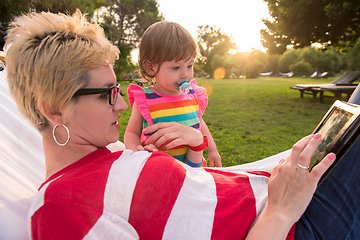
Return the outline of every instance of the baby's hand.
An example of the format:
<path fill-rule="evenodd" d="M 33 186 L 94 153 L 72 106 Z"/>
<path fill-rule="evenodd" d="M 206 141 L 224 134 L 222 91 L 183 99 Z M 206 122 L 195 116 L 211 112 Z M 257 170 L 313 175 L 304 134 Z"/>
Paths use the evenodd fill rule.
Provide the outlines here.
<path fill-rule="evenodd" d="M 150 144 L 145 146 L 144 145 L 143 150 L 151 152 L 157 152 L 158 150 L 155 146 L 154 144 Z"/>
<path fill-rule="evenodd" d="M 145 150 L 143 146 L 142 145 L 138 145 L 136 151 L 144 151 Z"/>
<path fill-rule="evenodd" d="M 210 167 L 214 167 L 214 166 L 218 167 L 222 167 L 221 161 L 221 157 L 219 153 L 217 152 L 219 151 L 208 151 L 208 155 L 209 163 Z M 215 166 L 214 164 L 215 162 Z"/>

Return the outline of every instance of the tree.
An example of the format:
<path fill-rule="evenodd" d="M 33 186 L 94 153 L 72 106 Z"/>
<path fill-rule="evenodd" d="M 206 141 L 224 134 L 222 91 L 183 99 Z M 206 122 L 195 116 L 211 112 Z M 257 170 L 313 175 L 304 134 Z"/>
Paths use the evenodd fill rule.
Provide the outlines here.
<path fill-rule="evenodd" d="M 29 8 L 30 0 L 0 0 L 0 50 L 2 50 L 5 43 L 4 37 L 5 37 L 9 22 L 11 21 L 13 17 L 18 15 L 22 12 L 28 12 Z"/>
<path fill-rule="evenodd" d="M 353 70 L 360 71 L 360 42 L 358 42 L 345 56 L 346 61 L 348 66 L 350 70 Z"/>
<path fill-rule="evenodd" d="M 163 20 L 163 16 L 159 13 L 157 0 L 107 0 L 107 7 L 100 10 L 97 15 L 98 19 L 101 19 L 106 33 L 111 42 L 119 48 L 121 52 L 120 59 L 116 62 L 122 64 L 115 64 L 114 68 L 118 71 L 114 71 L 118 74 L 133 72 L 134 66 L 131 62 L 130 54 L 132 49 L 136 47 L 144 31 L 152 24 L 158 21 Z"/>
<path fill-rule="evenodd" d="M 263 62 L 262 62 L 257 59 L 255 59 L 250 62 L 246 64 L 245 69 L 245 74 L 247 78 L 257 78 L 261 72 L 261 71 L 264 67 L 265 66 Z"/>
<path fill-rule="evenodd" d="M 77 8 L 83 12 L 87 13 L 89 18 L 91 18 L 96 8 L 97 8 L 105 4 L 105 0 L 46 0 L 0 0 L 0 49 L 2 49 L 4 44 L 5 44 L 4 39 L 8 25 L 13 18 L 23 13 L 27 13 L 30 11 L 49 11 L 55 13 L 59 13 L 59 12 L 71 14 L 74 13 Z"/>
<path fill-rule="evenodd" d="M 280 58 L 278 63 L 280 72 L 293 71 L 295 75 L 301 74 L 302 75 L 309 75 L 307 70 L 309 65 L 311 66 L 311 72 L 315 71 L 319 74 L 326 71 L 330 75 L 339 72 L 343 65 L 342 55 L 334 48 L 332 48 L 325 52 L 320 50 L 313 47 L 307 47 L 300 49 L 292 49 L 285 52 Z M 295 65 L 296 73 L 293 70 Z"/>
<path fill-rule="evenodd" d="M 207 25 L 205 26 L 199 26 L 197 31 L 198 35 L 198 45 L 200 53 L 196 64 L 207 74 L 212 78 L 215 70 L 220 67 L 225 68 L 228 72 L 231 65 L 227 59 L 230 50 L 235 48 L 235 44 L 230 37 L 226 33 L 222 33 L 220 28 L 216 29 Z"/>
<path fill-rule="evenodd" d="M 258 77 L 259 73 L 261 73 L 268 64 L 268 55 L 259 50 L 252 49 L 250 52 L 238 52 L 232 55 L 232 64 L 233 64 L 232 68 L 232 72 L 237 76 L 244 76 L 244 75 L 248 78 L 254 78 Z"/>
<path fill-rule="evenodd" d="M 313 73 L 313 68 L 310 64 L 310 63 L 302 61 L 300 61 L 298 62 L 289 66 L 290 70 L 295 74 L 293 75 L 302 76 L 308 76 Z"/>
<path fill-rule="evenodd" d="M 316 50 L 315 48 L 309 47 L 308 48 L 304 48 L 303 51 L 300 51 L 300 55 L 299 58 L 306 62 L 310 63 L 310 65 L 314 68 L 314 72 L 315 70 L 318 74 L 321 70 L 322 72 L 321 66 L 323 66 L 325 61 L 325 60 L 322 56 L 321 52 Z"/>
<path fill-rule="evenodd" d="M 300 48 L 311 45 L 313 43 L 321 43 L 326 50 L 329 46 L 337 46 L 345 50 L 355 45 L 357 40 L 360 36 L 360 19 L 359 15 L 360 9 L 360 0 L 280 0 L 263 0 L 268 3 L 270 15 L 274 20 L 262 19 L 267 28 L 261 30 L 262 40 L 263 46 L 268 49 L 268 52 L 272 54 L 281 54 L 286 51 L 286 47 L 291 44 L 296 48 Z"/>
<path fill-rule="evenodd" d="M 96 9 L 106 4 L 106 0 L 31 0 L 31 4 L 30 7 L 34 9 L 38 12 L 43 11 L 49 11 L 55 13 L 59 13 L 59 12 L 68 14 L 72 14 L 77 10 L 75 9 L 80 9 L 82 12 L 87 13 L 88 18 L 91 18 L 93 16 L 95 9 Z"/>
<path fill-rule="evenodd" d="M 265 72 L 273 72 L 273 75 L 276 75 L 280 70 L 278 64 L 279 60 L 281 56 L 282 55 L 273 55 L 267 54 L 267 64 L 262 71 Z"/>
<path fill-rule="evenodd" d="M 156 0 L 107 0 L 107 6 L 106 11 L 103 11 L 103 15 L 102 17 L 106 20 L 105 24 L 111 25 L 113 30 L 112 35 L 114 43 L 119 47 L 123 43 L 131 45 L 137 44 L 142 35 L 146 28 L 147 28 L 152 24 L 163 19 L 162 15 L 159 14 L 158 8 L 158 4 Z"/>
<path fill-rule="evenodd" d="M 341 66 L 342 66 L 342 57 L 340 53 L 338 52 L 333 48 L 325 52 L 324 51 L 320 51 L 315 48 L 311 47 L 306 47 L 308 48 L 301 49 L 299 55 L 299 60 L 310 63 L 314 70 L 319 74 L 323 72 L 329 72 L 330 75 L 339 71 Z"/>
<path fill-rule="evenodd" d="M 290 50 L 285 52 L 279 59 L 278 65 L 279 67 L 279 71 L 282 72 L 289 72 L 290 70 L 290 66 L 298 62 L 299 60 L 299 51 L 294 50 L 296 49 L 292 49 Z"/>
<path fill-rule="evenodd" d="M 247 78 L 257 78 L 264 68 L 268 63 L 267 55 L 261 51 L 259 50 L 252 49 L 252 51 L 248 52 L 247 55 L 247 62 L 245 66 L 245 74 Z"/>
<path fill-rule="evenodd" d="M 236 53 L 232 55 L 233 60 L 232 61 L 233 64 L 232 69 L 232 73 L 236 74 L 234 75 L 238 77 L 245 75 L 245 68 L 247 61 L 247 57 L 245 52 L 236 52 Z"/>

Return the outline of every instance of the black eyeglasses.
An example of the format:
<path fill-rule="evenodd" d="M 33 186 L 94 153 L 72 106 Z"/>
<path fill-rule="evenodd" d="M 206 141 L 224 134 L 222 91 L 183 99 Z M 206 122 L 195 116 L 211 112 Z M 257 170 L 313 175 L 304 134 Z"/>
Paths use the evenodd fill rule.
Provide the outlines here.
<path fill-rule="evenodd" d="M 108 88 L 84 88 L 80 89 L 75 93 L 73 97 L 75 97 L 85 95 L 99 94 L 103 93 L 107 93 L 109 97 L 109 103 L 112 107 L 116 102 L 117 98 L 119 92 L 122 96 L 120 88 L 120 84 L 116 84 L 118 85 Z"/>

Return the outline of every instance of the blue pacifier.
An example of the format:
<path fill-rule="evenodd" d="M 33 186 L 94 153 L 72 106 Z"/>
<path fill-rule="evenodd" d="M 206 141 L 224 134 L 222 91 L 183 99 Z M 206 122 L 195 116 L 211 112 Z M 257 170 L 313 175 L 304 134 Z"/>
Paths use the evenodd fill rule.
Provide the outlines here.
<path fill-rule="evenodd" d="M 177 82 L 175 87 L 182 93 L 180 94 L 184 94 L 184 95 L 188 93 L 190 89 L 190 84 L 191 80 L 179 80 L 181 81 Z"/>

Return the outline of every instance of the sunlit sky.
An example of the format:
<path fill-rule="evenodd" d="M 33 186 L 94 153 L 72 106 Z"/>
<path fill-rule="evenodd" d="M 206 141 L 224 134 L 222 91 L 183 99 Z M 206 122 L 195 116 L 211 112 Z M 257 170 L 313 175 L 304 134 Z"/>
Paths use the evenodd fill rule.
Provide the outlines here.
<path fill-rule="evenodd" d="M 262 18 L 270 18 L 267 6 L 267 4 L 261 0 L 183 0 L 179 1 L 169 0 L 158 0 L 159 6 L 159 10 L 163 15 L 167 21 L 173 21 L 178 23 L 187 29 L 193 36 L 196 40 L 197 36 L 196 31 L 200 25 L 207 25 L 218 28 L 221 28 L 222 32 L 232 37 L 237 47 L 237 51 L 247 51 L 253 48 L 265 51 L 260 41 L 260 29 L 265 28 L 265 26 L 262 22 Z"/>
<path fill-rule="evenodd" d="M 184 0 L 180 1 L 166 0 L 158 0 L 159 6 L 159 11 L 164 14 L 165 20 L 177 22 L 187 29 L 196 39 L 197 36 L 196 31 L 198 26 L 203 25 L 215 26 L 222 29 L 222 31 L 232 36 L 234 41 L 237 45 L 239 51 L 244 51 L 249 50 L 252 48 L 259 49 L 263 49 L 260 40 L 260 29 L 266 27 L 262 22 L 262 18 L 269 18 L 269 14 L 267 4 L 261 0 Z"/>

